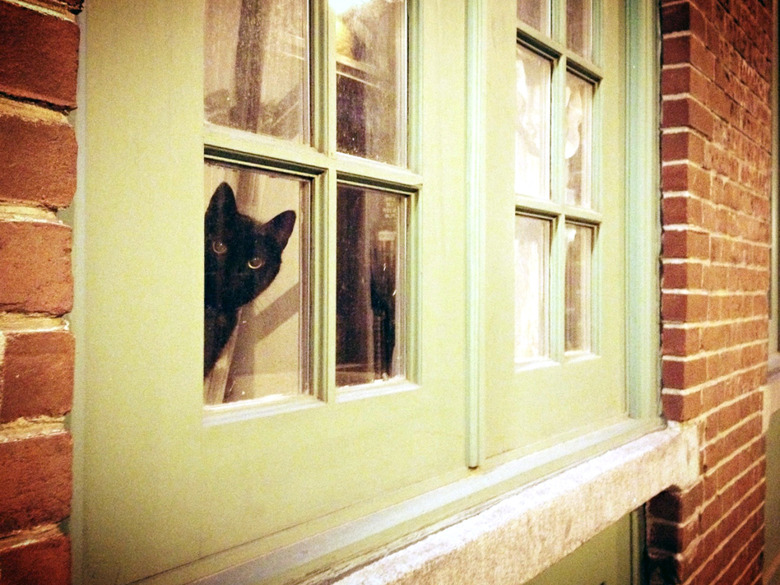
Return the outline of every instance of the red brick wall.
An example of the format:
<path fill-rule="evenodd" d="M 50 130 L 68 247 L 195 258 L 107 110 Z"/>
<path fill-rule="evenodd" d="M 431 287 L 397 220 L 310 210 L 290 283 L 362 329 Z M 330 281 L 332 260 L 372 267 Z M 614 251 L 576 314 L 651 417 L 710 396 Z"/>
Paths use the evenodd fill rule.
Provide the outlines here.
<path fill-rule="evenodd" d="M 76 172 L 76 140 L 65 114 L 75 107 L 79 33 L 74 14 L 80 9 L 81 0 L 37 2 L 43 8 L 0 0 L 0 584 L 63 585 L 70 583 L 70 540 L 61 527 L 70 514 L 72 483 L 72 442 L 63 417 L 70 411 L 73 390 L 74 342 L 63 316 L 71 309 L 73 295 L 70 228 L 58 221 L 55 211 L 68 205 L 74 193 Z"/>
<path fill-rule="evenodd" d="M 770 263 L 770 235 L 772 7 L 757 0 L 662 0 L 662 115 L 663 263 L 662 276 L 663 408 L 668 419 L 698 426 L 701 446 L 701 474 L 698 483 L 684 491 L 672 490 L 654 499 L 648 506 L 648 544 L 655 563 L 655 582 L 711 585 L 760 583 L 763 543 L 765 472 L 761 385 L 766 381 Z"/>

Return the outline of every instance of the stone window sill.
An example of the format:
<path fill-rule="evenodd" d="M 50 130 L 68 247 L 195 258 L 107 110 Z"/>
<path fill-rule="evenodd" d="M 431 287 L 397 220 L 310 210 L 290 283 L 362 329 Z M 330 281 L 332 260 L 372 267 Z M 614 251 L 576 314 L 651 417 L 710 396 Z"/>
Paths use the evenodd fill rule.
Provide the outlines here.
<path fill-rule="evenodd" d="M 672 486 L 685 487 L 695 481 L 699 472 L 699 450 L 696 426 L 670 423 L 667 428 L 649 434 L 515 492 L 474 515 L 360 568 L 340 579 L 328 582 L 334 585 L 415 585 L 430 583 L 522 583 L 534 577 L 591 538 L 662 491 Z"/>

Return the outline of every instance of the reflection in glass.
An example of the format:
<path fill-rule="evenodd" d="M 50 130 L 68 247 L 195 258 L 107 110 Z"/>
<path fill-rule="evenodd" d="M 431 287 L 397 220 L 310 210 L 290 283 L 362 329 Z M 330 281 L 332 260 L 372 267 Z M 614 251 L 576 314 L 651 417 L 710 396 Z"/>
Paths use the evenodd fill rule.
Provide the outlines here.
<path fill-rule="evenodd" d="M 518 0 L 517 5 L 517 18 L 523 22 L 529 25 L 543 33 L 549 34 L 550 30 L 550 5 L 549 0 Z"/>
<path fill-rule="evenodd" d="M 549 175 L 550 163 L 550 92 L 552 67 L 550 61 L 518 45 L 516 66 L 517 76 L 517 112 L 515 142 L 515 192 L 524 196 L 549 199 L 550 195 Z"/>
<path fill-rule="evenodd" d="M 591 301 L 593 228 L 568 223 L 566 227 L 567 244 L 565 304 L 566 308 L 565 329 L 565 351 L 591 351 Z"/>
<path fill-rule="evenodd" d="M 549 283 L 550 243 L 551 221 L 518 215 L 515 219 L 515 343 L 515 363 L 549 355 L 548 333 Z"/>
<path fill-rule="evenodd" d="M 566 99 L 565 124 L 566 130 L 564 153 L 566 164 L 566 204 L 588 207 L 592 206 L 591 195 L 591 174 L 592 143 L 591 139 L 592 119 L 593 85 L 575 75 L 568 73 L 565 93 Z"/>
<path fill-rule="evenodd" d="M 204 286 L 204 400 L 207 405 L 251 399 L 273 400 L 309 392 L 307 353 L 307 270 L 309 181 L 283 175 L 209 163 L 205 166 Z"/>
<path fill-rule="evenodd" d="M 309 142 L 308 24 L 308 6 L 306 0 L 207 0 L 205 34 L 205 104 L 206 120 L 215 124 L 268 135 L 304 143 Z"/>
<path fill-rule="evenodd" d="M 337 221 L 336 382 L 339 387 L 403 377 L 405 373 L 403 340 L 405 339 L 404 310 L 407 197 L 375 190 L 345 185 L 339 185 L 337 197 Z"/>
<path fill-rule="evenodd" d="M 336 16 L 337 88 L 337 147 L 340 152 L 399 165 L 406 165 L 406 8 L 404 0 L 367 0 L 363 2 L 336 2 L 332 7 Z"/>
<path fill-rule="evenodd" d="M 567 44 L 570 49 L 582 56 L 586 58 L 592 58 L 592 4 L 591 0 L 567 0 Z"/>

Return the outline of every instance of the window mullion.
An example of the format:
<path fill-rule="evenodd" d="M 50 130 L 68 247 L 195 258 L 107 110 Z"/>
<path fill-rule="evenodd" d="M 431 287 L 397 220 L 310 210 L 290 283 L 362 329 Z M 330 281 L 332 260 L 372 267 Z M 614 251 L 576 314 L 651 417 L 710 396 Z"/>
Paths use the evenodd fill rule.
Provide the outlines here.
<path fill-rule="evenodd" d="M 564 47 L 566 46 L 566 35 L 567 5 L 566 0 L 552 0 L 551 12 L 552 26 L 551 36 Z"/>
<path fill-rule="evenodd" d="M 312 349 L 314 378 L 319 385 L 320 398 L 327 402 L 334 402 L 337 396 L 335 375 L 336 335 L 336 252 L 337 230 L 337 176 L 335 165 L 332 165 L 317 184 L 315 190 L 318 217 L 313 218 L 319 232 L 315 245 L 314 271 L 315 287 L 320 296 L 315 296 L 312 338 L 316 344 Z"/>
<path fill-rule="evenodd" d="M 563 362 L 565 335 L 565 276 L 566 242 L 565 216 L 559 213 L 553 221 L 550 259 L 549 318 L 549 350 L 551 359 L 557 362 Z"/>
<path fill-rule="evenodd" d="M 312 121 L 315 147 L 329 157 L 336 156 L 336 106 L 337 102 L 336 87 L 336 52 L 335 35 L 336 25 L 327 0 L 311 0 L 310 8 L 311 14 L 311 68 L 313 104 L 312 110 L 313 122 Z"/>

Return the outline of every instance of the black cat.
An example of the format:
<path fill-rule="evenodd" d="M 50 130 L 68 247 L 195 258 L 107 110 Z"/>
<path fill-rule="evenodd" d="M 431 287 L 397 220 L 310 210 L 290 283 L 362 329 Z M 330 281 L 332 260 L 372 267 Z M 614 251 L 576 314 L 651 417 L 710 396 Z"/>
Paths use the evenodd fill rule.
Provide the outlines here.
<path fill-rule="evenodd" d="M 224 181 L 215 190 L 205 214 L 205 233 L 204 252 L 205 274 L 204 315 L 204 378 L 209 374 L 236 326 L 238 309 L 255 298 L 270 285 L 278 273 L 281 265 L 281 256 L 291 234 L 296 220 L 295 212 L 291 210 L 284 211 L 266 223 L 259 222 L 246 215 L 239 213 L 232 188 Z"/>

